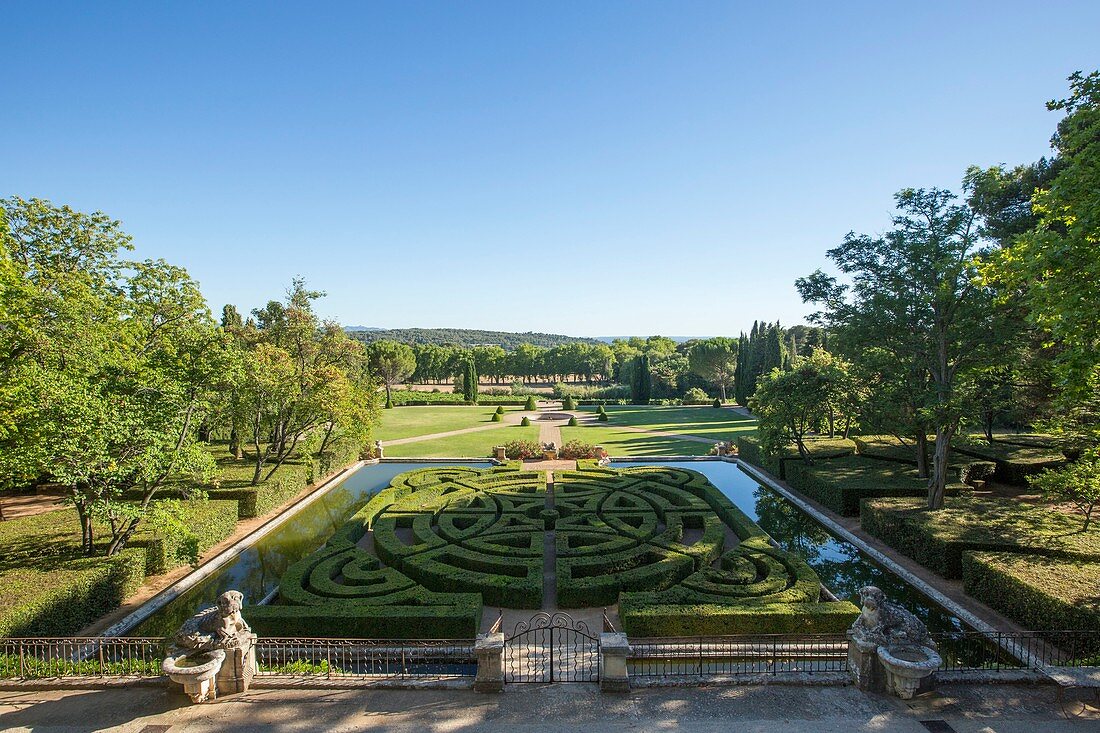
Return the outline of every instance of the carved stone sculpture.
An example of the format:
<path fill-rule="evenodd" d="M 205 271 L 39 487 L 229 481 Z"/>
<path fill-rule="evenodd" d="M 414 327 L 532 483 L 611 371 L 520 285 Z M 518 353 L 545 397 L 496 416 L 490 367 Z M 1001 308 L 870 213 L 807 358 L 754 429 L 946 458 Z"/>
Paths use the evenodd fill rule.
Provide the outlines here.
<path fill-rule="evenodd" d="M 241 614 L 243 596 L 239 591 L 231 590 L 219 595 L 216 606 L 202 610 L 184 623 L 173 639 L 174 646 L 162 664 L 164 672 L 175 682 L 182 684 L 194 703 L 216 698 L 218 693 L 246 692 L 256 669 L 255 654 L 255 636 Z"/>
<path fill-rule="evenodd" d="M 884 690 L 905 699 L 911 698 L 922 688 L 929 688 L 933 680 L 932 676 L 941 663 L 935 644 L 924 624 L 909 611 L 894 603 L 887 601 L 883 592 L 875 586 L 867 586 L 859 590 L 861 602 L 861 613 L 849 630 L 849 665 L 858 686 L 865 690 Z"/>

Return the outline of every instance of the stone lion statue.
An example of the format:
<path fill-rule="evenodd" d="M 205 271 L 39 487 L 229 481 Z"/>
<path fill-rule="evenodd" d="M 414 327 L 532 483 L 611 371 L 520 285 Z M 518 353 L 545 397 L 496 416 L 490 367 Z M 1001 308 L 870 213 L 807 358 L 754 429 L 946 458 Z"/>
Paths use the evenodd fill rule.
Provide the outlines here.
<path fill-rule="evenodd" d="M 243 594 L 235 590 L 223 592 L 218 598 L 216 606 L 202 610 L 185 622 L 175 636 L 175 643 L 179 648 L 201 651 L 208 651 L 216 648 L 233 649 L 241 644 L 243 635 L 250 634 L 251 630 L 241 615 L 243 603 Z"/>
<path fill-rule="evenodd" d="M 925 625 L 909 611 L 894 603 L 887 601 L 882 590 L 874 586 L 865 586 L 859 590 L 861 605 L 861 614 L 851 626 L 852 634 L 864 640 L 885 647 L 910 646 L 923 646 L 937 649 L 936 644 L 932 639 Z"/>

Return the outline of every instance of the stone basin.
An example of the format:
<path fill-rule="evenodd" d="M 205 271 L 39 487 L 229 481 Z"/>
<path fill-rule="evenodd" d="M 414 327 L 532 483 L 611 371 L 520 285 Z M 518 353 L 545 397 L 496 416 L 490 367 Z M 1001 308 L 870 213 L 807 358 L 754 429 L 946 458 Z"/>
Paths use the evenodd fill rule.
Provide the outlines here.
<path fill-rule="evenodd" d="M 880 646 L 876 652 L 885 674 L 887 691 L 895 694 L 902 699 L 910 699 L 915 695 L 923 680 L 931 675 L 941 666 L 942 660 L 934 649 L 924 646 L 908 646 L 892 647 Z"/>
<path fill-rule="evenodd" d="M 183 685 L 185 691 L 194 703 L 215 699 L 217 695 L 217 687 L 214 681 L 226 658 L 226 652 L 222 648 L 204 652 L 193 652 L 171 655 L 165 658 L 162 664 L 162 671 L 174 682 Z"/>

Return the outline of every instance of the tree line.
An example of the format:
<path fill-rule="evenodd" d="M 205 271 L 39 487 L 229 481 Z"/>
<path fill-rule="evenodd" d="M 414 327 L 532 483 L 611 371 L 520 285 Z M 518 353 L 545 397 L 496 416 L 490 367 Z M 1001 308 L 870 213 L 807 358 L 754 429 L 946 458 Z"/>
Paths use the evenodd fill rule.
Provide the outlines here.
<path fill-rule="evenodd" d="M 795 359 L 788 369 L 774 367 L 757 381 L 750 403 L 761 419 L 761 434 L 773 450 L 793 441 L 807 461 L 803 440 L 807 432 L 835 431 L 837 415 L 847 427 L 909 438 L 920 474 L 928 479 L 928 507 L 942 508 L 953 440 L 968 426 L 980 430 L 992 441 L 994 425 L 1033 426 L 1052 433 L 1075 462 L 1063 470 L 1046 472 L 1036 483 L 1056 492 L 1100 498 L 1100 289 L 1100 72 L 1070 76 L 1070 96 L 1046 105 L 1064 114 L 1051 141 L 1053 157 L 1014 167 L 968 168 L 962 182 L 962 197 L 948 190 L 906 188 L 895 195 L 896 212 L 887 231 L 879 235 L 850 233 L 827 254 L 839 276 L 817 271 L 795 282 L 802 299 L 818 308 L 810 320 L 828 333 L 828 349 Z M 766 359 L 771 366 L 777 359 L 764 334 Z"/>
<path fill-rule="evenodd" d="M 377 416 L 376 382 L 369 371 L 365 347 L 348 337 L 338 324 L 319 321 L 311 305 L 321 294 L 295 280 L 283 301 L 273 300 L 244 320 L 231 306 L 224 309 L 221 324 L 214 319 L 196 283 L 184 269 L 161 260 L 127 260 L 133 242 L 118 222 L 99 212 L 88 214 L 42 200 L 13 197 L 0 201 L 0 449 L 0 490 L 48 482 L 61 484 L 79 517 L 84 552 L 114 554 L 122 550 L 144 521 L 170 532 L 182 521 L 178 502 L 159 500 L 167 484 L 182 476 L 201 484 L 213 475 L 215 464 L 208 443 L 217 436 L 228 439 L 233 457 L 251 462 L 253 485 L 273 477 L 292 455 L 319 455 L 339 444 L 364 447 Z"/>

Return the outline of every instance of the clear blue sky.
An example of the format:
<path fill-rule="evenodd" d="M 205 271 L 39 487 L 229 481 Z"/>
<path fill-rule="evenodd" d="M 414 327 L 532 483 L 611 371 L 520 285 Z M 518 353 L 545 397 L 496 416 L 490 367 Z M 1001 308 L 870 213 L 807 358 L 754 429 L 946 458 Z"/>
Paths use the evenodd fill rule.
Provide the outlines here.
<path fill-rule="evenodd" d="M 1067 74 L 1100 66 L 1100 2 L 1084 2 L 892 3 L 368 3 L 12 3 L 3 8 L 4 105 L 0 118 L 0 195 L 37 196 L 118 217 L 136 238 L 137 254 L 183 264 L 200 282 L 215 312 L 227 301 L 247 310 L 282 294 L 295 274 L 328 293 L 319 311 L 350 325 L 468 327 L 592 334 L 735 334 L 758 318 L 795 323 L 805 314 L 792 281 L 824 264 L 824 252 L 850 230 L 877 232 L 887 225 L 893 191 L 906 186 L 957 186 L 967 164 L 1022 163 L 1044 155 L 1057 118 L 1043 102 L 1065 94 Z"/>

